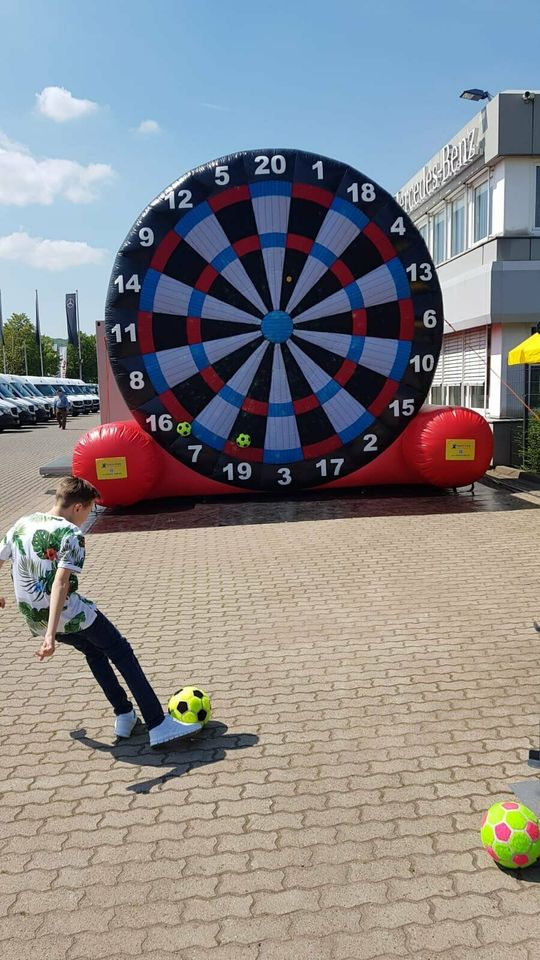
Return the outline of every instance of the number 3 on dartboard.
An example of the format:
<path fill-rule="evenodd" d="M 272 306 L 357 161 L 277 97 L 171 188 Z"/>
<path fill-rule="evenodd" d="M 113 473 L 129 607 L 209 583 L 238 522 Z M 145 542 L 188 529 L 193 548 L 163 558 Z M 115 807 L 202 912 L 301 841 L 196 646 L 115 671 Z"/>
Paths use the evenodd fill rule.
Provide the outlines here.
<path fill-rule="evenodd" d="M 280 479 L 278 480 L 278 484 L 283 485 L 289 485 L 292 481 L 292 476 L 289 468 L 283 467 L 278 469 L 278 474 L 280 475 Z"/>

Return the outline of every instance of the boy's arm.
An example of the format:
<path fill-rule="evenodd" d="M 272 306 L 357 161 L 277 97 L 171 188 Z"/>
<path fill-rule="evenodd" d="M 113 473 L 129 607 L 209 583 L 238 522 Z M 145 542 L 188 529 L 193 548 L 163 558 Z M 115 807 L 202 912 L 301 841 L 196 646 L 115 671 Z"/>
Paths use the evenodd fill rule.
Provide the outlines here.
<path fill-rule="evenodd" d="M 53 655 L 55 651 L 55 641 L 59 620 L 68 594 L 69 586 L 69 581 L 72 570 L 63 567 L 57 569 L 51 592 L 51 597 L 49 609 L 49 615 L 46 634 L 40 649 L 36 655 L 39 660 L 42 660 Z"/>
<path fill-rule="evenodd" d="M 3 609 L 5 606 L 5 598 L 4 596 L 0 596 L 0 609 Z M 0 561 L 0 569 L 1 569 L 5 561 L 1 560 Z"/>

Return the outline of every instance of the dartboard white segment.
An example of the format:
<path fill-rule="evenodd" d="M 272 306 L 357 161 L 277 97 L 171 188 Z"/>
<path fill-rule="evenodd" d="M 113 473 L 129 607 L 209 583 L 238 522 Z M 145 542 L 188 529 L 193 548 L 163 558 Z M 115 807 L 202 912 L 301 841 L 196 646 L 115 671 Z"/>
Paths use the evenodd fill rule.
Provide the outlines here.
<path fill-rule="evenodd" d="M 225 386 L 235 391 L 244 398 L 246 396 L 265 354 L 269 348 L 269 343 L 264 340 L 254 351 L 251 355 L 233 376 L 227 382 Z"/>
<path fill-rule="evenodd" d="M 313 248 L 315 252 L 310 254 L 286 308 L 289 313 L 294 309 L 323 275 L 334 260 L 340 256 L 361 231 L 359 225 L 337 211 L 330 209 L 316 238 Z"/>
<path fill-rule="evenodd" d="M 321 405 L 338 433 L 349 427 L 365 414 L 365 408 L 345 390 L 334 383 L 316 363 L 295 345 L 291 344 L 290 349 L 314 392 L 321 399 Z"/>
<path fill-rule="evenodd" d="M 246 345 L 255 341 L 260 342 L 261 336 L 260 332 L 252 332 L 205 342 L 202 346 L 209 362 L 213 364 L 235 352 Z"/>
<path fill-rule="evenodd" d="M 266 307 L 254 285 L 250 279 L 232 247 L 224 231 L 208 207 L 209 213 L 184 234 L 183 229 L 187 216 L 181 223 L 177 230 L 184 239 L 188 243 L 217 270 L 224 275 L 231 284 L 258 309 L 264 314 Z"/>
<path fill-rule="evenodd" d="M 186 317 L 190 315 L 190 308 L 195 294 L 200 298 L 201 294 L 182 282 L 167 276 L 162 275 L 157 284 L 152 305 L 153 312 L 162 313 L 177 317 Z M 260 327 L 261 319 L 232 305 L 216 299 L 209 295 L 205 295 L 202 308 L 202 316 L 207 319 L 212 319 L 227 322 L 239 322 Z"/>
<path fill-rule="evenodd" d="M 269 400 L 269 412 L 267 420 L 265 443 L 265 449 L 272 451 L 281 450 L 298 450 L 301 445 L 288 382 L 282 351 L 280 345 L 276 345 L 274 352 Z"/>

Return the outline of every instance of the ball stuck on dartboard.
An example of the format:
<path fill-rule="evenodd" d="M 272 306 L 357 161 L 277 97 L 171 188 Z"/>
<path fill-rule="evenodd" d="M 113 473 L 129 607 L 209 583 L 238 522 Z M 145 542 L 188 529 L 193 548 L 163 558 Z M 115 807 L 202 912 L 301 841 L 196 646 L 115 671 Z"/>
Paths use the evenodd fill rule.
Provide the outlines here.
<path fill-rule="evenodd" d="M 209 722 L 212 713 L 210 698 L 206 692 L 197 687 L 184 687 L 176 693 L 171 696 L 168 702 L 168 713 L 175 719 L 185 723 L 194 723 L 198 721 L 205 725 Z"/>
<path fill-rule="evenodd" d="M 177 432 L 180 436 L 187 437 L 191 435 L 192 431 L 191 423 L 187 421 L 179 422 L 176 428 Z"/>
<path fill-rule="evenodd" d="M 251 442 L 251 438 L 249 434 L 244 433 L 240 433 L 236 438 L 236 445 L 242 448 L 246 448 L 250 446 Z"/>

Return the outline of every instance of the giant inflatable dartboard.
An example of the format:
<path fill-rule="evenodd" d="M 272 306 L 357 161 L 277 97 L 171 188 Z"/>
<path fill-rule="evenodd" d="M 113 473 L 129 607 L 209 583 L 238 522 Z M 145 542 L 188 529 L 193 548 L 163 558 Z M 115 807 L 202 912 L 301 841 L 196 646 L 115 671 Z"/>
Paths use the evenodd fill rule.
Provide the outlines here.
<path fill-rule="evenodd" d="M 159 195 L 137 220 L 116 258 L 107 299 L 106 320 L 109 355 L 121 391 L 138 424 L 173 456 L 201 475 L 236 486 L 273 490 L 322 484 L 368 464 L 392 443 L 421 408 L 430 386 L 442 342 L 443 320 L 441 294 L 434 267 L 422 237 L 391 196 L 359 171 L 326 157 L 289 150 L 261 150 L 227 156 L 190 172 Z"/>

